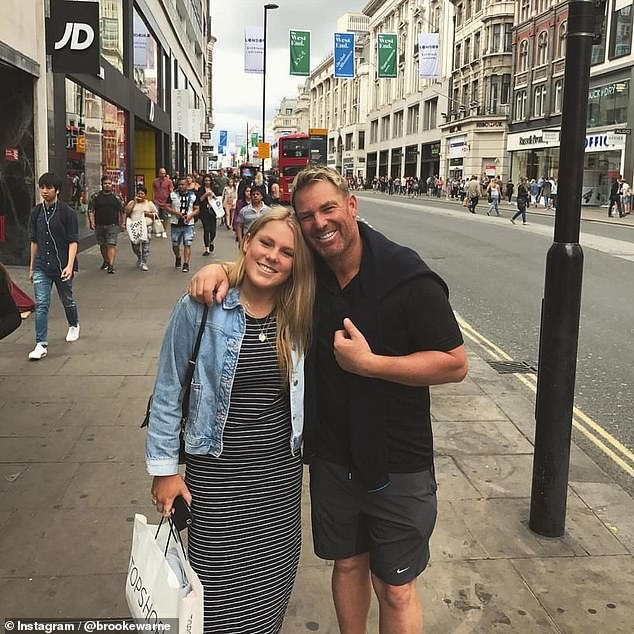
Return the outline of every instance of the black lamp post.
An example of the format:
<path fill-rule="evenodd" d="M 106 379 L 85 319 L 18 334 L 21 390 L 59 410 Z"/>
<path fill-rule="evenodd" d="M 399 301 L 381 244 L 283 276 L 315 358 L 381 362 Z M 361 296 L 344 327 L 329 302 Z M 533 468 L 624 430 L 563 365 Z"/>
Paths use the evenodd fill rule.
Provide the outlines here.
<path fill-rule="evenodd" d="M 272 3 L 264 4 L 264 12 L 263 35 L 264 40 L 263 45 L 263 77 L 262 100 L 262 142 L 265 142 L 266 103 L 266 67 L 267 45 L 267 11 L 278 9 L 279 5 Z M 264 165 L 265 159 L 261 158 L 261 168 L 262 176 L 264 176 Z"/>

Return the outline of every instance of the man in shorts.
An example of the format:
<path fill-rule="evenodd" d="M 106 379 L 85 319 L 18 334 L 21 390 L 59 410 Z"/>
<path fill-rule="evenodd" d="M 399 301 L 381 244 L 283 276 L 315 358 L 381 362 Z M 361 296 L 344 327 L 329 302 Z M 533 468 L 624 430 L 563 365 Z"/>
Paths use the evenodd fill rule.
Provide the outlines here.
<path fill-rule="evenodd" d="M 195 218 L 199 212 L 199 203 L 195 191 L 187 189 L 187 182 L 186 178 L 179 178 L 177 185 L 177 191 L 173 191 L 170 195 L 171 205 L 170 213 L 171 235 L 172 246 L 175 257 L 175 268 L 182 268 L 183 272 L 188 273 L 191 256 L 191 247 L 194 237 L 194 230 Z M 180 248 L 181 242 L 183 246 L 182 259 Z"/>
<path fill-rule="evenodd" d="M 113 185 L 110 176 L 102 176 L 101 181 L 101 190 L 93 194 L 90 199 L 88 205 L 89 227 L 95 231 L 96 240 L 100 247 L 103 261 L 101 268 L 111 274 L 115 273 L 114 264 L 116 256 L 117 239 L 120 232 L 125 230 L 125 216 L 123 212 L 124 204 L 120 196 L 113 192 Z"/>
<path fill-rule="evenodd" d="M 343 634 L 366 633 L 372 588 L 379 600 L 380 632 L 421 634 L 422 612 L 416 589 L 416 579 L 428 563 L 430 538 L 436 519 L 436 483 L 434 477 L 429 385 L 458 382 L 467 375 L 467 359 L 462 337 L 449 303 L 447 286 L 413 251 L 395 243 L 357 219 L 358 202 L 341 175 L 331 168 L 316 165 L 299 173 L 294 184 L 293 204 L 304 236 L 315 255 L 317 282 L 313 344 L 305 363 L 304 459 L 309 462 L 314 550 L 319 557 L 334 561 L 332 586 L 339 627 Z M 189 285 L 191 294 L 202 302 L 223 301 L 227 283 L 220 280 L 220 266 L 203 267 Z"/>

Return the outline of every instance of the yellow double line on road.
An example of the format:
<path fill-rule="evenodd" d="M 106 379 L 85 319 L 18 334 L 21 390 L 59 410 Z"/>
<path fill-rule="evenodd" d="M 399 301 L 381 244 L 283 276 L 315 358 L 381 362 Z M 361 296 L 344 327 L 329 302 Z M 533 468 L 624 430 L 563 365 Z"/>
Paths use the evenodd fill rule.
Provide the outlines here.
<path fill-rule="evenodd" d="M 572 425 L 615 463 L 631 476 L 634 477 L 634 453 L 627 448 L 592 419 L 578 408 L 574 406 Z M 457 315 L 457 319 L 463 333 L 467 338 L 483 348 L 496 361 L 513 361 L 511 357 L 499 347 L 481 334 L 462 318 Z M 537 377 L 531 374 L 522 374 L 516 373 L 512 375 L 536 395 L 537 389 Z"/>

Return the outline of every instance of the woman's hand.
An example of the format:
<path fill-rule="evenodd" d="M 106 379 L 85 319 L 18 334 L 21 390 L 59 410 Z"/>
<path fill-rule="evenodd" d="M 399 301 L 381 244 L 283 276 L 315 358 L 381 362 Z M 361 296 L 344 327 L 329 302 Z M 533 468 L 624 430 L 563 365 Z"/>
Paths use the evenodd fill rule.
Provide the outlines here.
<path fill-rule="evenodd" d="M 152 498 L 152 502 L 163 516 L 167 518 L 171 516 L 173 511 L 173 501 L 177 496 L 182 495 L 188 505 L 191 505 L 192 497 L 181 475 L 177 474 L 169 476 L 154 476 L 151 490 Z"/>

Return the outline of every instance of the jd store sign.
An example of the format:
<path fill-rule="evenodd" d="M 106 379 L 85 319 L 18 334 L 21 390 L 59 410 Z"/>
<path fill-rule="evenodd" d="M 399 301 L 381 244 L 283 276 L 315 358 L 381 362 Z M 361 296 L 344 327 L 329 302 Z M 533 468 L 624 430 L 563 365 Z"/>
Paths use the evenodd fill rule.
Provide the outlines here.
<path fill-rule="evenodd" d="M 46 43 L 47 53 L 52 56 L 52 72 L 98 75 L 100 71 L 99 2 L 81 2 L 65 0 L 50 0 L 50 17 L 46 21 Z"/>

